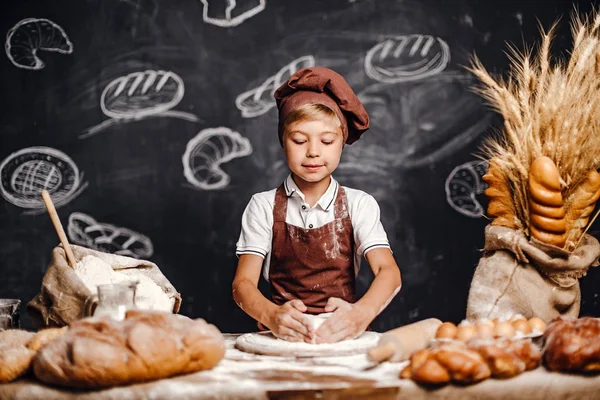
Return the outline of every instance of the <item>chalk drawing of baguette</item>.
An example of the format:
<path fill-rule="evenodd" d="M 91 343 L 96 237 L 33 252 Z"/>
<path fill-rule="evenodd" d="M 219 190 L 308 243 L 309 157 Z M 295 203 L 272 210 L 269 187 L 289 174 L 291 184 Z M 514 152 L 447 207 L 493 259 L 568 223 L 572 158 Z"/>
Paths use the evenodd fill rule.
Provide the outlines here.
<path fill-rule="evenodd" d="M 200 121 L 196 115 L 180 111 L 172 110 L 182 99 L 185 91 L 183 81 L 180 76 L 170 71 L 154 70 L 148 70 L 131 73 L 113 80 L 106 86 L 101 95 L 100 104 L 103 113 L 110 118 L 95 126 L 88 129 L 79 137 L 83 139 L 94 135 L 119 122 L 126 122 L 140 120 L 149 117 L 170 117 L 195 122 Z"/>
<path fill-rule="evenodd" d="M 235 101 L 236 107 L 241 111 L 242 117 L 247 118 L 257 117 L 267 112 L 276 105 L 273 95 L 276 89 L 288 79 L 292 75 L 300 69 L 315 66 L 315 59 L 313 55 L 308 55 L 297 58 L 283 67 L 274 75 L 265 80 L 262 84 L 257 87 L 238 95 Z"/>

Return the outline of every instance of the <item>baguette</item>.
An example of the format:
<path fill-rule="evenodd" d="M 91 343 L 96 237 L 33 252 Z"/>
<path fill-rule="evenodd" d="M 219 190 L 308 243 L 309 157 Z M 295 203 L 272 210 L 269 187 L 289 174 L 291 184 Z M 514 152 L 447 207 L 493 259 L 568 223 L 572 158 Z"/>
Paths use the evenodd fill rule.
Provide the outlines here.
<path fill-rule="evenodd" d="M 593 211 L 597 201 L 600 197 L 600 174 L 593 168 L 588 174 L 585 180 L 580 184 L 576 188 L 568 200 L 568 209 L 566 213 L 567 247 L 570 250 L 574 250 L 575 246 L 588 224 L 589 218 Z"/>
<path fill-rule="evenodd" d="M 566 239 L 566 228 L 564 204 L 562 196 L 561 180 L 558 169 L 552 160 L 547 157 L 538 157 L 531 165 L 529 173 L 528 185 L 529 193 L 529 227 L 530 235 L 539 241 L 559 247 L 564 247 Z"/>
<path fill-rule="evenodd" d="M 492 225 L 504 226 L 513 229 L 517 228 L 519 224 L 517 219 L 512 196 L 512 192 L 508 182 L 499 165 L 497 159 L 494 158 L 490 160 L 487 172 L 481 179 L 488 184 L 488 188 L 484 191 L 485 195 L 490 199 L 488 205 L 488 214 L 494 217 Z"/>

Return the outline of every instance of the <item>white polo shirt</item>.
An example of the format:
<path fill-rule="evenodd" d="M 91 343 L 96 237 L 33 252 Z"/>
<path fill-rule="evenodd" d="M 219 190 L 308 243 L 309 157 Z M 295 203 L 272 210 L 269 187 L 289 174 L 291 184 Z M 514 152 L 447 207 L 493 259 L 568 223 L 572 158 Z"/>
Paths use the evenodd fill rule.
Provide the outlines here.
<path fill-rule="evenodd" d="M 254 254 L 263 257 L 263 275 L 268 281 L 272 240 L 273 216 L 276 188 L 252 196 L 242 216 L 241 233 L 236 245 L 236 255 L 245 254 Z M 370 195 L 362 191 L 343 186 L 346 196 L 353 228 L 355 249 L 354 262 L 355 274 L 358 274 L 362 255 L 375 248 L 390 248 L 386 233 L 380 220 L 380 211 L 377 201 Z M 327 190 L 311 209 L 305 201 L 305 197 L 293 180 L 290 174 L 284 182 L 285 191 L 288 198 L 286 218 L 286 223 L 307 229 L 317 228 L 334 220 L 334 201 L 338 192 L 339 184 L 333 177 Z"/>

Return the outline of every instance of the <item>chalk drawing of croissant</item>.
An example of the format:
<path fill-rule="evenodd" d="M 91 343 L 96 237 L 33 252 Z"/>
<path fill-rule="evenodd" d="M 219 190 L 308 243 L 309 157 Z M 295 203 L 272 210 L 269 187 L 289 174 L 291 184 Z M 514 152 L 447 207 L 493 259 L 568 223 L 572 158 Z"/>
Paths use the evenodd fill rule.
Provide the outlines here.
<path fill-rule="evenodd" d="M 39 70 L 44 68 L 45 64 L 38 56 L 39 51 L 54 52 L 65 54 L 71 54 L 73 51 L 73 46 L 64 30 L 58 25 L 50 20 L 41 18 L 28 18 L 22 20 L 9 30 L 6 37 L 5 48 L 6 53 L 11 62 L 17 67 L 32 70 Z"/>
<path fill-rule="evenodd" d="M 217 26 L 227 28 L 236 26 L 248 19 L 263 11 L 266 6 L 266 0 L 199 0 L 203 5 L 203 22 Z"/>
<path fill-rule="evenodd" d="M 184 175 L 188 182 L 196 188 L 207 190 L 212 190 L 221 189 L 227 186 L 230 181 L 230 177 L 221 169 L 221 165 L 234 159 L 250 155 L 252 152 L 252 147 L 248 139 L 226 127 L 218 127 L 204 129 L 188 142 L 185 153 L 183 154 L 182 159 L 184 170 Z"/>
<path fill-rule="evenodd" d="M 288 79 L 292 75 L 296 72 L 301 69 L 315 66 L 315 59 L 313 55 L 308 55 L 297 58 L 283 67 L 274 75 L 265 80 L 262 84 L 257 87 L 238 95 L 235 101 L 236 107 L 241 111 L 242 117 L 247 118 L 257 117 L 267 112 L 276 105 L 273 95 L 276 89 Z"/>
<path fill-rule="evenodd" d="M 482 161 L 472 161 L 460 165 L 454 168 L 446 180 L 445 187 L 447 201 L 451 207 L 460 213 L 468 217 L 477 218 L 484 216 L 484 210 L 481 204 L 477 201 L 476 195 L 482 194 L 488 185 L 481 179 L 487 170 L 488 164 Z"/>
<path fill-rule="evenodd" d="M 97 250 L 136 258 L 147 258 L 153 255 L 153 245 L 150 239 L 146 236 L 137 232 L 105 223 L 99 223 L 92 217 L 83 213 L 75 212 L 69 215 L 67 230 L 70 239 L 73 243 Z"/>
<path fill-rule="evenodd" d="M 86 138 L 94 135 L 119 122 L 127 122 L 142 119 L 148 117 L 171 117 L 195 122 L 200 121 L 196 115 L 180 111 L 172 110 L 183 98 L 185 90 L 183 81 L 180 76 L 170 71 L 154 70 L 147 70 L 131 73 L 113 80 L 106 86 L 101 95 L 100 104 L 103 113 L 110 119 L 88 129 L 78 137 Z"/>

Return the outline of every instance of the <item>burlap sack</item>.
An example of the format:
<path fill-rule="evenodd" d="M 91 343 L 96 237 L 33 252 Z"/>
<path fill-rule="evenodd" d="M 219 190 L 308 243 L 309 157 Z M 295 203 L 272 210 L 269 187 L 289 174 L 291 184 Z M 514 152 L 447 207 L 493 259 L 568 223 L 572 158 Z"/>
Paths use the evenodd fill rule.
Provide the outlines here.
<path fill-rule="evenodd" d="M 522 232 L 504 227 L 487 225 L 485 232 L 485 243 L 484 254 L 477 267 L 470 288 L 467 307 L 467 320 L 474 320 L 484 318 L 505 318 L 519 313 L 528 318 L 536 316 L 548 321 L 560 315 L 572 317 L 579 317 L 581 292 L 578 279 L 585 275 L 590 266 L 597 266 L 600 253 L 600 243 L 593 236 L 585 235 L 579 247 L 571 253 L 551 245 L 545 244 L 534 239 L 528 240 Z"/>
<path fill-rule="evenodd" d="M 93 294 L 78 277 L 72 267 L 68 264 L 63 246 L 59 246 L 53 249 L 51 260 L 43 279 L 40 293 L 27 304 L 27 311 L 37 329 L 49 326 L 64 326 L 78 319 L 85 317 L 85 302 Z M 96 251 L 88 248 L 71 245 L 77 263 L 86 255 L 93 255 L 108 263 L 116 270 L 121 270 L 129 276 L 133 276 L 137 274 L 145 275 L 162 288 L 174 301 L 173 313 L 178 312 L 181 304 L 181 296 L 153 262 Z"/>

